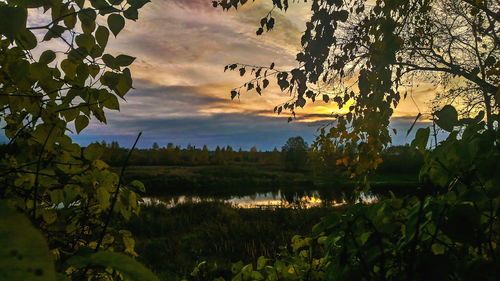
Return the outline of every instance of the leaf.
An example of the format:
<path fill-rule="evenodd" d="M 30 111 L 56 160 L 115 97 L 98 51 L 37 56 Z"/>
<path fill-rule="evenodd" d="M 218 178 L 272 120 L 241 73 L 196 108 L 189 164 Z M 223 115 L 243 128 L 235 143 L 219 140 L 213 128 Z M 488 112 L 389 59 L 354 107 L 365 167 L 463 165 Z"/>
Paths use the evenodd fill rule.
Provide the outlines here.
<path fill-rule="evenodd" d="M 87 34 L 89 34 L 93 32 L 96 26 L 96 22 L 95 21 L 97 16 L 96 12 L 93 9 L 89 8 L 85 8 L 87 9 L 82 9 L 78 14 L 78 18 L 80 19 L 83 32 Z"/>
<path fill-rule="evenodd" d="M 416 135 L 414 140 L 412 141 L 411 146 L 417 148 L 421 150 L 425 150 L 427 145 L 428 139 L 430 135 L 430 128 L 421 128 L 417 130 Z"/>
<path fill-rule="evenodd" d="M 109 28 L 114 35 L 116 37 L 123 28 L 124 28 L 125 22 L 124 18 L 121 15 L 117 14 L 113 14 L 109 15 L 107 20 Z"/>
<path fill-rule="evenodd" d="M 128 68 L 127 68 L 123 70 L 123 72 L 118 77 L 118 82 L 115 87 L 115 92 L 121 97 L 123 97 L 132 87 L 132 80 L 130 72 Z"/>
<path fill-rule="evenodd" d="M 322 97 L 324 102 L 327 103 L 329 102 L 329 96 L 325 94 L 324 93 L 323 97 Z"/>
<path fill-rule="evenodd" d="M 41 233 L 33 227 L 28 219 L 23 215 L 8 207 L 6 201 L 0 201 L 0 246 L 0 273 L 0 280 L 19 280 L 42 281 L 55 281 L 55 274 L 54 267 L 47 244 Z"/>
<path fill-rule="evenodd" d="M 449 132 L 453 131 L 453 127 L 457 125 L 458 125 L 458 114 L 456 110 L 453 106 L 449 105 L 445 105 L 442 109 L 434 113 L 434 115 L 438 118 L 436 119 L 435 120 L 436 124 L 441 128 Z"/>
<path fill-rule="evenodd" d="M 346 22 L 348 18 L 349 14 L 350 13 L 346 10 L 342 10 L 340 11 L 339 11 L 337 15 L 338 15 L 338 20 L 342 22 Z"/>
<path fill-rule="evenodd" d="M 54 25 L 49 29 L 43 38 L 43 41 L 48 41 L 52 39 L 52 38 L 56 38 L 61 37 L 64 32 L 66 29 L 62 26 L 58 25 Z"/>
<path fill-rule="evenodd" d="M 39 62 L 43 64 L 48 64 L 52 62 L 56 57 L 56 55 L 54 51 L 50 50 L 46 50 L 40 55 Z"/>
<path fill-rule="evenodd" d="M 146 189 L 143 183 L 137 180 L 133 180 L 133 181 L 129 183 L 129 187 L 130 186 L 134 188 L 136 192 L 145 192 L 146 190 Z"/>
<path fill-rule="evenodd" d="M 76 35 L 75 41 L 78 46 L 84 48 L 89 52 L 91 51 L 95 43 L 94 37 L 92 35 L 88 34 L 81 34 L 77 36 Z"/>
<path fill-rule="evenodd" d="M 445 253 L 445 246 L 441 244 L 437 243 L 434 243 L 431 248 L 432 248 L 432 252 L 436 255 L 441 255 Z"/>
<path fill-rule="evenodd" d="M 232 90 L 231 93 L 231 99 L 233 99 L 237 96 L 237 92 L 234 90 Z"/>
<path fill-rule="evenodd" d="M 109 37 L 109 30 L 105 27 L 103 26 L 99 26 L 96 31 L 95 36 L 97 43 L 103 48 L 105 48 L 107 44 Z"/>
<path fill-rule="evenodd" d="M 269 80 L 268 79 L 264 79 L 263 82 L 263 88 L 266 88 L 269 84 Z"/>
<path fill-rule="evenodd" d="M 21 32 L 26 29 L 27 13 L 26 9 L 18 7 L 13 7 L 2 5 L 0 8 L 0 33 L 6 36 L 7 38 L 12 39 L 18 35 Z"/>
<path fill-rule="evenodd" d="M 123 12 L 123 14 L 125 17 L 126 18 L 135 21 L 138 19 L 138 12 L 137 8 L 133 7 L 129 7 L 128 9 Z"/>
<path fill-rule="evenodd" d="M 25 29 L 18 33 L 16 37 L 16 42 L 24 49 L 29 50 L 34 49 L 37 45 L 37 40 L 35 36 L 30 30 Z"/>
<path fill-rule="evenodd" d="M 83 152 L 83 157 L 88 160 L 93 161 L 99 159 L 102 154 L 104 151 L 101 145 L 97 143 L 92 143 L 85 148 Z"/>
<path fill-rule="evenodd" d="M 107 95 L 103 102 L 103 106 L 109 109 L 114 110 L 119 110 L 120 108 L 118 100 L 116 96 L 112 94 L 108 94 L 110 95 Z"/>
<path fill-rule="evenodd" d="M 65 25 L 68 29 L 72 29 L 75 27 L 77 20 L 77 14 L 76 16 L 74 7 L 71 7 L 66 14 L 66 15 L 63 20 Z"/>
<path fill-rule="evenodd" d="M 75 128 L 78 134 L 85 128 L 87 127 L 89 123 L 89 118 L 84 115 L 80 115 L 76 118 L 75 123 Z"/>
<path fill-rule="evenodd" d="M 159 279 L 149 270 L 131 257 L 115 252 L 107 252 L 101 251 L 86 257 L 82 256 L 74 256 L 68 260 L 68 264 L 81 268 L 89 266 L 101 266 L 114 269 L 123 274 L 126 279 L 140 281 L 158 281 Z"/>
<path fill-rule="evenodd" d="M 306 100 L 303 98 L 301 97 L 297 99 L 296 104 L 298 107 L 304 107 L 306 103 Z"/>
<path fill-rule="evenodd" d="M 109 54 L 104 54 L 102 57 L 103 62 L 110 68 L 118 70 L 119 68 L 116 58 Z"/>
<path fill-rule="evenodd" d="M 150 2 L 150 0 L 127 0 L 127 4 L 128 3 L 133 7 L 137 9 L 139 9 L 143 7 L 146 3 Z"/>
<path fill-rule="evenodd" d="M 51 209 L 46 209 L 48 210 L 43 210 L 42 215 L 43 219 L 47 224 L 51 224 L 55 222 L 57 219 L 57 214 L 55 210 Z"/>
<path fill-rule="evenodd" d="M 99 186 L 96 191 L 96 195 L 98 202 L 99 200 L 100 207 L 102 210 L 106 210 L 110 205 L 110 198 L 111 196 L 107 189 L 103 186 Z"/>
<path fill-rule="evenodd" d="M 134 62 L 135 58 L 127 55 L 118 55 L 116 58 L 116 63 L 120 66 L 124 66 L 122 67 L 128 66 Z"/>
<path fill-rule="evenodd" d="M 66 59 L 61 62 L 61 67 L 62 69 L 69 78 L 73 78 L 75 76 L 76 72 L 77 65 L 72 62 L 68 59 Z"/>
<path fill-rule="evenodd" d="M 267 262 L 267 260 L 264 256 L 260 256 L 257 261 L 257 270 L 260 270 L 264 268 Z"/>

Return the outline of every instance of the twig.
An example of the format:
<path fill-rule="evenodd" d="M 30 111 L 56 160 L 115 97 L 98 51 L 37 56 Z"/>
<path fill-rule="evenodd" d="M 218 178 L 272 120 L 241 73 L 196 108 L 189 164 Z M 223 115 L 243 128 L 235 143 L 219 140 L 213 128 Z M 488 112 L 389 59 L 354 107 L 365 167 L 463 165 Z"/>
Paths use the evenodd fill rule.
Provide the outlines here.
<path fill-rule="evenodd" d="M 119 191 L 127 165 L 132 153 L 136 146 L 138 141 L 140 138 L 142 134 L 142 132 L 140 132 L 137 137 L 133 145 L 128 154 L 122 167 L 121 172 L 119 177 L 119 181 L 116 187 L 112 200 L 110 208 L 109 213 L 106 219 L 103 230 L 99 239 L 97 245 L 95 249 L 95 252 L 97 252 L 101 246 L 105 235 L 113 214 L 113 210 L 118 198 Z"/>

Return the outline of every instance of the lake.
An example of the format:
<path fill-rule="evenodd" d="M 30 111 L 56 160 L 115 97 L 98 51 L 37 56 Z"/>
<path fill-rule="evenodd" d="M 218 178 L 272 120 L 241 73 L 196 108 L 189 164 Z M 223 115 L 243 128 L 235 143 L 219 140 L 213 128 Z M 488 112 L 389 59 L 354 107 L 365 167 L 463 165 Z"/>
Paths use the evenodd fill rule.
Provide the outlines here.
<path fill-rule="evenodd" d="M 332 207 L 346 204 L 346 200 L 341 199 L 337 196 L 316 190 L 312 191 L 306 191 L 284 192 L 277 190 L 277 191 L 262 193 L 255 193 L 251 195 L 243 196 L 209 197 L 187 195 L 169 196 L 147 197 L 143 198 L 144 204 L 164 204 L 170 208 L 180 204 L 189 203 L 194 203 L 208 201 L 216 201 L 228 203 L 240 208 L 256 208 L 265 209 L 288 208 L 295 208 Z M 362 194 L 360 201 L 366 203 L 370 203 L 378 200 L 378 196 L 369 194 Z"/>

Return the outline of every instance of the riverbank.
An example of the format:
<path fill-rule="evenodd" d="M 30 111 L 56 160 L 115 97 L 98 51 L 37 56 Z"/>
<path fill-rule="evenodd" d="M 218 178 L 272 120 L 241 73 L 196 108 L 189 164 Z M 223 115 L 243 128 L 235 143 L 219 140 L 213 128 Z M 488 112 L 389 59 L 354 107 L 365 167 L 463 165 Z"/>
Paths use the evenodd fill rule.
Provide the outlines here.
<path fill-rule="evenodd" d="M 126 180 L 140 180 L 146 187 L 147 191 L 146 195 L 150 197 L 167 196 L 194 196 L 224 199 L 234 196 L 240 197 L 279 191 L 292 199 L 294 193 L 300 194 L 319 190 L 327 200 L 340 200 L 340 194 L 348 192 L 361 183 L 357 180 L 333 175 L 317 175 L 307 170 L 295 172 L 286 171 L 279 165 L 272 165 L 241 163 L 230 165 L 171 166 L 132 166 L 127 168 Z M 413 174 L 395 173 L 377 173 L 368 178 L 373 191 L 380 194 L 387 194 L 391 191 L 399 195 L 411 194 L 417 186 L 417 176 Z"/>

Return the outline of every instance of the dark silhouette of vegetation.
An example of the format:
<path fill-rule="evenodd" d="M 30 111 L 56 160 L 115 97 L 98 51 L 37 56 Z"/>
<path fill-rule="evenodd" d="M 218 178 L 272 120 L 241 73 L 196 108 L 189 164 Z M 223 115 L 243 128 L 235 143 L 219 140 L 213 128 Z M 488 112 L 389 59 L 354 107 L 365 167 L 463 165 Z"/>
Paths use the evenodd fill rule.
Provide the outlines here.
<path fill-rule="evenodd" d="M 207 147 L 179 149 L 171 145 L 138 151 L 121 149 L 117 142 L 105 147 L 94 143 L 82 149 L 66 135 L 67 130 L 79 133 L 88 126 L 91 117 L 106 123 L 105 110 L 119 110 L 119 101 L 133 87 L 129 67 L 135 57 L 104 54 L 111 33 L 116 37 L 124 27 L 126 19 L 135 20 L 147 0 L 52 0 L 0 1 L 0 116 L 8 142 L 2 149 L 0 161 L 0 277 L 9 280 L 159 280 L 156 276 L 132 257 L 137 256 L 132 232 L 139 236 L 141 258 L 167 279 L 180 270 L 179 277 L 191 280 L 281 280 L 496 280 L 500 274 L 500 230 L 498 221 L 500 172 L 499 8 L 496 0 L 393 0 L 377 1 L 355 0 L 313 0 L 294 69 L 285 70 L 274 64 L 263 66 L 236 63 L 227 65 L 225 69 L 252 76 L 248 82 L 230 91 L 231 98 L 239 97 L 242 91 L 254 90 L 260 94 L 275 80 L 277 87 L 287 94 L 288 101 L 274 107 L 277 114 L 289 111 L 292 122 L 297 109 L 317 100 L 335 104 L 347 112 L 335 115 L 331 125 L 323 127 L 307 156 L 300 148 L 308 145 L 293 138 L 283 151 L 260 152 L 254 147 L 247 152 L 218 147 L 211 153 Z M 325 210 L 279 210 L 275 212 L 232 209 L 220 203 L 189 204 L 170 209 L 152 206 L 139 218 L 139 195 L 145 192 L 144 185 L 115 172 L 101 159 L 102 155 L 123 171 L 128 164 L 157 165 L 168 163 L 198 166 L 208 165 L 210 169 L 199 169 L 200 178 L 222 178 L 232 185 L 233 175 L 244 174 L 250 166 L 282 165 L 281 159 L 288 159 L 306 180 L 308 172 L 327 185 L 340 186 L 338 178 L 357 183 L 339 191 L 351 204 L 325 215 L 309 234 L 304 233 Z M 431 112 L 420 112 L 415 119 L 428 118 L 430 126 L 418 129 L 410 147 L 390 148 L 389 121 L 401 100 L 413 95 L 412 89 L 424 81 L 440 90 Z M 399 193 L 393 185 L 376 202 L 355 204 L 364 194 L 378 190 L 373 180 L 385 172 L 402 174 L 420 167 L 417 188 L 408 193 Z M 273 7 L 260 21 L 256 34 L 260 37 L 278 24 L 273 13 L 291 8 L 292 0 L 269 0 Z M 50 13 L 50 22 L 40 26 L 30 26 L 34 7 Z M 211 5 L 227 10 L 253 3 L 245 0 L 215 0 Z M 48 49 L 44 43 L 53 40 L 63 45 L 63 50 Z M 272 179 L 274 175 L 253 169 L 258 178 Z M 278 243 L 284 243 L 291 237 L 291 245 L 277 254 Z M 444 141 L 437 141 L 440 130 L 448 133 Z M 34 33 L 35 29 L 44 35 L 41 43 Z M 42 51 L 40 57 L 33 57 L 35 47 Z M 284 193 L 291 202 L 295 193 Z M 227 168 L 234 163 L 241 163 L 241 167 Z"/>
<path fill-rule="evenodd" d="M 231 263 L 240 261 L 249 262 L 263 255 L 269 258 L 277 257 L 282 250 L 282 246 L 288 244 L 292 237 L 298 234 L 305 235 L 320 218 L 331 212 L 331 209 L 317 208 L 302 210 L 285 209 L 273 210 L 242 209 L 234 208 L 230 205 L 216 202 L 203 202 L 199 203 L 186 203 L 169 209 L 162 205 L 147 205 L 142 208 L 140 216 L 132 219 L 124 226 L 136 236 L 138 254 L 141 261 L 149 266 L 163 280 L 179 280 L 190 277 L 193 269 L 197 264 L 204 260 L 211 264 L 218 263 L 217 274 L 222 274 L 225 278 L 230 279 L 231 273 Z M 175 255 L 175 259 L 170 258 Z"/>
<path fill-rule="evenodd" d="M 305 168 L 308 160 L 308 146 L 302 137 L 298 136 L 296 137 L 289 138 L 285 144 L 282 148 L 282 158 L 285 165 L 286 169 L 294 171 L 301 170 Z"/>
<path fill-rule="evenodd" d="M 120 166 L 122 172 L 118 174 L 110 170 L 108 165 L 100 159 L 103 149 L 99 144 L 92 144 L 84 148 L 73 142 L 66 132 L 81 133 L 88 125 L 92 117 L 105 124 L 107 110 L 120 110 L 118 98 L 122 99 L 132 87 L 131 71 L 128 67 L 136 58 L 122 54 L 115 56 L 105 53 L 111 32 L 115 37 L 124 29 L 126 19 L 134 21 L 138 19 L 138 12 L 149 0 L 106 1 L 66 0 L 39 1 L 35 0 L 9 0 L 0 2 L 0 117 L 3 133 L 8 140 L 0 155 L 0 207 L 2 215 L 0 223 L 0 280 L 54 281 L 59 280 L 158 280 L 156 276 L 135 260 L 134 240 L 129 230 L 109 227 L 113 220 L 126 220 L 139 211 L 138 193 L 144 192 L 144 187 L 139 181 L 125 182 L 123 177 L 127 156 Z M 47 14 L 49 22 L 37 26 L 40 20 L 34 20 L 42 11 Z"/>
<path fill-rule="evenodd" d="M 498 274 L 498 262 L 500 233 L 494 226 L 498 224 L 498 199 L 500 182 L 496 171 L 500 170 L 499 137 L 499 45 L 498 35 L 499 7 L 497 1 L 442 0 L 375 1 L 318 0 L 311 3 L 311 16 L 301 39 L 301 49 L 296 58 L 299 66 L 289 70 L 282 70 L 272 62 L 269 66 L 258 66 L 238 63 L 227 65 L 224 70 L 239 70 L 240 74 L 256 73 L 248 82 L 231 91 L 231 98 L 239 97 L 242 91 L 256 90 L 260 95 L 273 77 L 282 91 L 293 97 L 274 109 L 278 114 L 288 109 L 294 117 L 296 108 L 304 107 L 308 101 L 323 100 L 348 109 L 348 113 L 336 115 L 332 126 L 323 128 L 317 142 L 343 148 L 335 163 L 344 167 L 340 172 L 351 178 L 368 176 L 383 163 L 381 152 L 390 142 L 389 121 L 396 107 L 418 83 L 426 82 L 441 88 L 444 93 L 438 100 L 438 106 L 428 113 L 419 112 L 415 122 L 425 115 L 430 116 L 432 126 L 417 130 L 412 146 L 418 150 L 425 162 L 419 174 L 420 193 L 413 196 L 384 198 L 371 205 L 356 204 L 346 209 L 344 215 L 334 214 L 325 218 L 314 228 L 311 236 L 294 239 L 292 254 L 270 261 L 263 258 L 246 265 L 235 265 L 234 280 L 494 280 Z M 286 11 L 292 5 L 286 0 L 272 0 L 273 8 L 261 20 L 256 35 L 272 30 L 276 23 L 273 14 L 274 9 Z M 252 3 L 247 1 L 213 0 L 213 6 L 228 10 Z M 353 196 L 359 196 L 371 187 L 367 180 L 352 191 Z M 213 269 L 201 264 L 195 268 L 195 280 Z M 438 128 L 450 134 L 444 141 L 438 142 Z M 319 244 L 326 253 L 316 252 Z M 432 146 L 428 145 L 432 130 Z"/>

